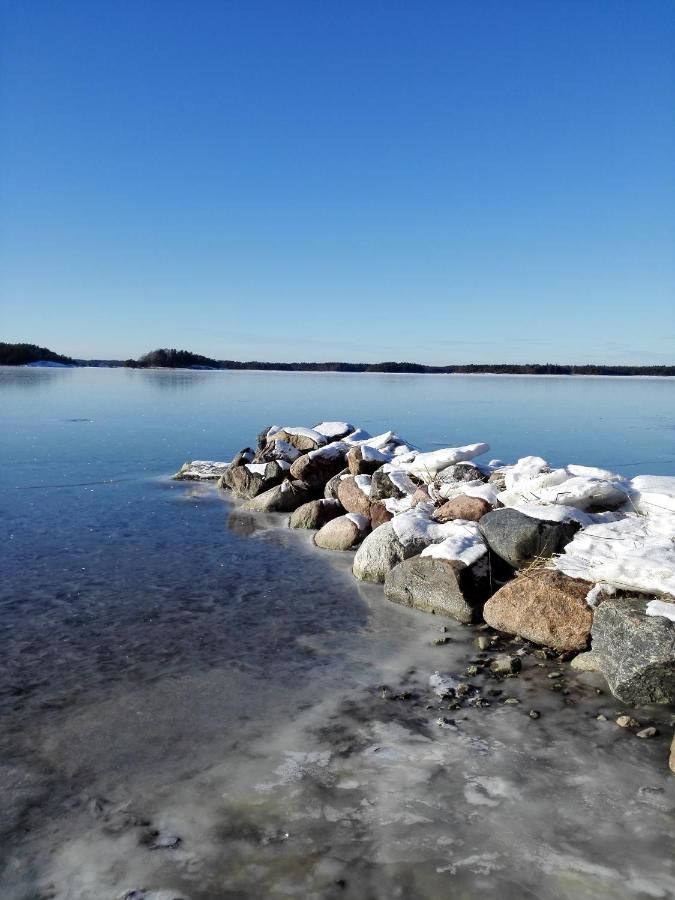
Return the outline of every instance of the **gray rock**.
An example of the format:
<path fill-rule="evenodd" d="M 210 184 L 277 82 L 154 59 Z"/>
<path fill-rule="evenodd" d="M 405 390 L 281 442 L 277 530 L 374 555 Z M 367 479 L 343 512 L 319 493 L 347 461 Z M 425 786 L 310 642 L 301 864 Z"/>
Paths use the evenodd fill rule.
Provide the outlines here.
<path fill-rule="evenodd" d="M 227 486 L 238 496 L 244 498 L 252 498 L 283 482 L 286 472 L 276 460 L 265 464 L 264 472 L 251 471 L 246 464 L 234 467 L 230 467 L 223 477 L 222 482 Z"/>
<path fill-rule="evenodd" d="M 579 524 L 575 522 L 550 522 L 530 517 L 514 509 L 502 508 L 486 513 L 480 520 L 479 526 L 485 541 L 494 553 L 514 568 L 520 568 L 539 558 L 547 558 L 561 551 L 572 539 L 579 529 Z"/>
<path fill-rule="evenodd" d="M 381 525 L 374 531 L 366 537 L 357 552 L 354 560 L 353 569 L 354 576 L 364 581 L 384 582 L 386 574 L 396 565 L 404 559 L 418 552 L 411 544 L 408 553 L 397 537 L 391 522 Z"/>
<path fill-rule="evenodd" d="M 272 426 L 268 425 L 261 430 L 257 436 L 256 441 L 256 451 L 262 451 L 265 447 L 267 443 L 267 435 L 269 431 Z"/>
<path fill-rule="evenodd" d="M 454 481 L 455 482 L 488 482 L 488 477 L 478 467 L 470 462 L 460 462 L 442 470 L 436 480 L 440 482 Z"/>
<path fill-rule="evenodd" d="M 414 556 L 399 563 L 386 573 L 384 584 L 384 593 L 391 601 L 428 612 L 451 617 L 466 625 L 475 620 L 487 595 L 488 586 L 485 559 L 470 568 L 461 562 L 424 556 Z"/>
<path fill-rule="evenodd" d="M 376 501 L 390 498 L 399 499 L 407 495 L 392 482 L 387 472 L 379 469 L 373 473 L 371 485 L 371 500 Z"/>
<path fill-rule="evenodd" d="M 675 623 L 664 617 L 646 615 L 646 601 L 644 597 L 627 596 L 604 600 L 595 611 L 592 629 L 592 645 L 600 660 L 600 667 L 613 694 L 622 701 L 636 706 L 651 703 L 675 703 Z"/>
<path fill-rule="evenodd" d="M 292 512 L 305 503 L 314 498 L 314 490 L 304 482 L 286 480 L 280 484 L 254 497 L 243 504 L 241 508 L 263 512 L 278 512 L 287 513 Z"/>
<path fill-rule="evenodd" d="M 348 468 L 344 468 L 327 482 L 324 491 L 324 497 L 327 499 L 338 499 L 338 488 L 341 480 L 341 476 L 350 474 Z"/>
<path fill-rule="evenodd" d="M 516 656 L 510 656 L 506 654 L 501 654 L 494 659 L 490 664 L 490 669 L 493 674 L 500 675 L 505 675 L 514 674 L 521 671 L 522 663 L 520 658 Z"/>
<path fill-rule="evenodd" d="M 341 515 L 344 511 L 339 501 L 330 499 L 317 499 L 304 504 L 296 509 L 290 516 L 289 527 L 305 529 L 320 529 L 328 522 Z"/>
<path fill-rule="evenodd" d="M 232 460 L 230 464 L 231 467 L 241 466 L 253 461 L 255 454 L 253 450 L 247 447 L 239 451 Z"/>
<path fill-rule="evenodd" d="M 198 481 L 207 482 L 220 481 L 221 477 L 230 469 L 230 464 L 225 462 L 205 461 L 190 461 L 183 464 L 180 470 L 173 476 L 173 480 L 186 481 Z"/>
<path fill-rule="evenodd" d="M 314 543 L 320 548 L 339 551 L 349 550 L 363 539 L 369 528 L 368 520 L 364 518 L 361 523 L 346 515 L 342 515 L 325 524 L 314 536 Z"/>
<path fill-rule="evenodd" d="M 599 655 L 594 650 L 580 653 L 572 659 L 570 665 L 573 670 L 584 672 L 601 672 Z"/>

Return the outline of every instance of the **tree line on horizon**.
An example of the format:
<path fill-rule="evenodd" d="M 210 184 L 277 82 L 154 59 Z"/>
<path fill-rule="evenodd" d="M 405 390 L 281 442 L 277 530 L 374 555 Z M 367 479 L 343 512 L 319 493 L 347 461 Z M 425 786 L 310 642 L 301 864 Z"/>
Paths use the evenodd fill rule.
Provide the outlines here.
<path fill-rule="evenodd" d="M 248 370 L 361 372 L 415 374 L 517 374 L 590 375 L 594 374 L 611 375 L 629 375 L 634 374 L 675 376 L 675 366 L 636 366 L 587 364 L 583 365 L 539 364 L 464 364 L 437 366 L 406 362 L 391 361 L 374 363 L 323 362 L 319 363 L 297 362 L 287 363 L 252 361 L 218 360 L 183 350 L 161 348 L 143 355 L 136 360 L 125 360 L 125 366 L 133 368 L 204 368 L 226 370 Z"/>
<path fill-rule="evenodd" d="M 405 362 L 358 363 L 336 362 L 294 362 L 288 363 L 253 361 L 218 360 L 188 351 L 171 348 L 160 348 L 145 354 L 137 359 L 117 360 L 90 360 L 74 359 L 33 344 L 0 342 L 0 365 L 16 366 L 45 361 L 77 366 L 92 364 L 141 368 L 196 368 L 226 370 L 299 371 L 322 372 L 358 372 L 417 374 L 500 374 L 565 375 L 632 375 L 675 376 L 675 366 L 660 365 L 644 366 L 587 364 L 583 365 L 539 364 L 464 364 L 436 366 Z"/>

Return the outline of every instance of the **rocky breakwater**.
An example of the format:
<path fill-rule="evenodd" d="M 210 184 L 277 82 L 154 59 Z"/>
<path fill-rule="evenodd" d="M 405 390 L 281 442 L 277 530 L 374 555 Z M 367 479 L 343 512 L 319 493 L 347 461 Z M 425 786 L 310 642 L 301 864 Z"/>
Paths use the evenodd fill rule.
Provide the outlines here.
<path fill-rule="evenodd" d="M 315 529 L 314 545 L 325 550 L 354 551 L 353 572 L 356 578 L 384 584 L 384 595 L 391 601 L 464 623 L 481 625 L 569 660 L 576 671 L 600 671 L 614 696 L 627 705 L 675 704 L 675 476 L 640 476 L 630 479 L 606 470 L 579 465 L 553 468 L 541 457 L 527 456 L 510 465 L 500 461 L 476 462 L 490 449 L 482 442 L 423 453 L 392 431 L 374 436 L 346 422 L 322 422 L 314 426 L 269 426 L 260 432 L 253 447 L 243 448 L 230 463 L 203 461 L 185 463 L 176 479 L 212 481 L 251 511 L 290 514 L 290 527 Z"/>

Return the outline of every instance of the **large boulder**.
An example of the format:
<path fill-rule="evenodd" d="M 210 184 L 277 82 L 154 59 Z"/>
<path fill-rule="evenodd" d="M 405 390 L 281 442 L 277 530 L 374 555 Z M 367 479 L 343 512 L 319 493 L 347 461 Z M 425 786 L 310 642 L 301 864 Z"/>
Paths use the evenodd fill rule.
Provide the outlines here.
<path fill-rule="evenodd" d="M 392 522 L 383 524 L 367 536 L 357 551 L 353 566 L 353 574 L 361 580 L 377 582 L 384 582 L 387 572 L 400 562 L 406 558 L 406 551 L 404 546 L 397 536 Z M 413 555 L 420 550 L 411 547 L 408 556 Z"/>
<path fill-rule="evenodd" d="M 595 612 L 592 631 L 592 645 L 599 658 L 600 668 L 613 694 L 623 702 L 638 705 L 649 703 L 675 703 L 675 623 L 666 617 L 646 615 L 647 602 L 644 597 L 626 596 L 602 600 Z"/>
<path fill-rule="evenodd" d="M 328 522 L 342 514 L 344 510 L 338 500 L 316 499 L 303 504 L 292 513 L 288 527 L 304 529 L 320 529 Z"/>
<path fill-rule="evenodd" d="M 520 568 L 527 565 L 536 559 L 547 558 L 562 551 L 581 527 L 574 521 L 561 522 L 544 520 L 532 517 L 511 508 L 503 508 L 488 512 L 480 519 L 480 529 L 487 544 L 494 553 L 514 568 Z"/>
<path fill-rule="evenodd" d="M 223 475 L 223 483 L 229 487 L 237 496 L 244 498 L 252 498 L 281 483 L 287 473 L 278 460 L 267 463 L 255 464 L 248 464 L 232 467 Z"/>
<path fill-rule="evenodd" d="M 451 617 L 466 625 L 475 620 L 488 593 L 489 586 L 485 556 L 474 565 L 467 566 L 464 562 L 427 556 L 415 556 L 399 563 L 386 574 L 384 584 L 384 593 L 391 601 L 428 612 Z"/>
<path fill-rule="evenodd" d="M 478 522 L 485 514 L 491 510 L 490 504 L 484 499 L 480 497 L 474 497 L 461 494 L 445 502 L 434 512 L 433 517 L 437 522 L 446 522 L 459 519 Z"/>
<path fill-rule="evenodd" d="M 293 479 L 302 480 L 323 490 L 327 483 L 344 468 L 345 462 L 346 446 L 338 444 L 331 444 L 322 449 L 304 454 L 294 461 L 290 469 L 290 474 Z"/>
<path fill-rule="evenodd" d="M 339 501 L 348 512 L 365 516 L 370 519 L 370 511 L 369 486 L 368 476 L 363 475 L 354 477 L 352 476 L 340 479 L 337 491 Z"/>
<path fill-rule="evenodd" d="M 370 526 L 369 520 L 365 517 L 353 514 L 346 514 L 338 517 L 324 525 L 314 536 L 314 543 L 319 547 L 324 549 L 344 551 L 349 550 L 360 542 L 368 531 Z"/>
<path fill-rule="evenodd" d="M 561 651 L 585 650 L 590 637 L 593 614 L 585 599 L 591 586 L 587 581 L 570 578 L 554 570 L 540 568 L 529 574 L 519 576 L 498 590 L 485 604 L 483 614 L 485 622 L 495 629 L 510 634 L 519 635 L 534 643 Z"/>
<path fill-rule="evenodd" d="M 292 512 L 312 498 L 315 493 L 312 487 L 301 481 L 286 481 L 254 497 L 243 504 L 243 508 L 260 512 L 276 512 L 287 513 Z"/>
<path fill-rule="evenodd" d="M 338 489 L 343 476 L 347 476 L 350 474 L 348 468 L 344 468 L 330 479 L 325 485 L 324 496 L 327 499 L 338 499 Z"/>

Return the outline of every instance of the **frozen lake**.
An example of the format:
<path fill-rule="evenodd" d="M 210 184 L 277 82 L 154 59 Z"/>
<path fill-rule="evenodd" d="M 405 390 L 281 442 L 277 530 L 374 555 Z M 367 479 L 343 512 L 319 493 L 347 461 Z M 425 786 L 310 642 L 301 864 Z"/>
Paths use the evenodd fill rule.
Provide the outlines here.
<path fill-rule="evenodd" d="M 554 464 L 577 463 L 607 467 L 626 474 L 675 474 L 675 380 L 655 379 L 9 369 L 0 368 L 0 520 L 3 529 L 0 590 L 0 831 L 0 897 L 9 900 L 111 900 L 128 895 L 136 900 L 233 900 L 237 898 L 469 898 L 497 894 L 506 898 L 674 898 L 675 780 L 665 764 L 672 726 L 671 710 L 640 710 L 637 717 L 661 727 L 659 737 L 641 742 L 612 723 L 622 710 L 596 675 L 580 674 L 527 652 L 521 677 L 493 683 L 481 673 L 468 679 L 492 697 L 490 706 L 453 711 L 428 688 L 435 670 L 461 677 L 478 652 L 472 642 L 480 632 L 387 603 L 380 587 L 356 582 L 349 573 L 351 556 L 313 550 L 308 535 L 282 529 L 283 519 L 244 514 L 210 488 L 172 482 L 167 478 L 186 458 L 227 459 L 267 424 L 312 424 L 323 419 L 348 419 L 375 433 L 392 427 L 423 449 L 485 440 L 504 461 L 535 452 Z M 435 644 L 446 624 L 448 643 Z"/>

